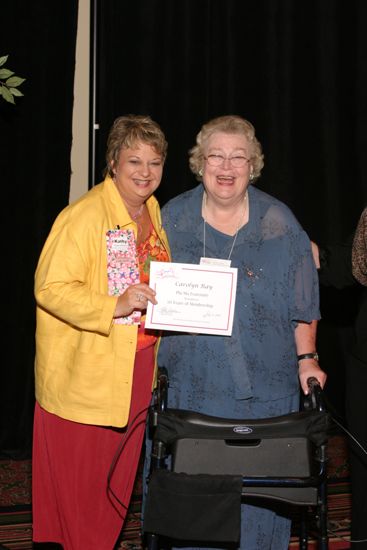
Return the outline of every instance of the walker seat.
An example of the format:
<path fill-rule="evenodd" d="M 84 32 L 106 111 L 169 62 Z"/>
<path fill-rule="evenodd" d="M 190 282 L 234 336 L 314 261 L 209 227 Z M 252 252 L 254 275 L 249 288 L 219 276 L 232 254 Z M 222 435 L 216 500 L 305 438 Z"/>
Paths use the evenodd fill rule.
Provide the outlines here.
<path fill-rule="evenodd" d="M 165 409 L 161 402 L 152 415 L 154 430 L 151 479 L 149 483 L 145 512 L 144 531 L 148 533 L 148 549 L 158 548 L 158 536 L 195 540 L 238 542 L 240 526 L 240 504 L 257 498 L 300 506 L 315 506 L 319 517 L 319 548 L 327 549 L 326 462 L 326 448 L 329 426 L 329 416 L 318 400 L 322 395 L 321 388 L 312 382 L 310 395 L 305 402 L 306 410 L 281 416 L 257 420 L 219 418 L 187 410 Z M 300 549 L 307 549 L 307 535 L 304 525 L 300 537 Z M 203 518 L 211 515 L 211 521 Z M 166 388 L 163 393 L 166 400 Z"/>

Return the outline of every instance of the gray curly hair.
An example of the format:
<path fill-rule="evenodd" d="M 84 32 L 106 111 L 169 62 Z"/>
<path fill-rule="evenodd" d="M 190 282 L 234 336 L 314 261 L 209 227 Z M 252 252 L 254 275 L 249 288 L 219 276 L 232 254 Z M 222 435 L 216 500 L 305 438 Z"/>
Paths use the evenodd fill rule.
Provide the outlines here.
<path fill-rule="evenodd" d="M 189 164 L 191 170 L 199 181 L 202 181 L 202 170 L 204 163 L 205 149 L 209 138 L 216 132 L 221 132 L 229 134 L 239 134 L 244 136 L 250 144 L 250 152 L 251 156 L 250 161 L 252 169 L 252 173 L 251 184 L 260 176 L 264 163 L 264 156 L 262 152 L 262 148 L 260 142 L 256 139 L 254 126 L 247 120 L 237 115 L 225 115 L 213 119 L 204 124 L 196 137 L 196 144 L 189 152 Z"/>

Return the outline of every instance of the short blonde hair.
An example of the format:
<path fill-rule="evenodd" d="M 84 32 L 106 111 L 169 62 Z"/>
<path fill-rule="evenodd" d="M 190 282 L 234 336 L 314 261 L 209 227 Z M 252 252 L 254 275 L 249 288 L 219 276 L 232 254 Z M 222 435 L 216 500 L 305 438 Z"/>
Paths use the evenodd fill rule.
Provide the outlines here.
<path fill-rule="evenodd" d="M 139 142 L 145 143 L 153 147 L 160 156 L 164 162 L 167 152 L 167 142 L 164 134 L 159 125 L 148 116 L 130 114 L 118 117 L 114 122 L 110 130 L 107 142 L 106 161 L 105 173 L 113 177 L 113 165 L 117 165 L 119 158 L 121 149 L 132 148 Z"/>
<path fill-rule="evenodd" d="M 260 176 L 264 163 L 264 156 L 262 152 L 262 148 L 260 143 L 255 136 L 255 130 L 253 125 L 245 119 L 237 115 L 225 115 L 213 119 L 204 124 L 201 129 L 196 138 L 196 144 L 189 152 L 189 164 L 191 170 L 199 181 L 202 181 L 202 170 L 204 162 L 204 150 L 208 140 L 214 133 L 219 132 L 230 134 L 236 134 L 243 135 L 247 140 L 251 147 L 251 155 L 250 159 L 252 168 L 252 175 L 251 182 L 255 181 Z"/>

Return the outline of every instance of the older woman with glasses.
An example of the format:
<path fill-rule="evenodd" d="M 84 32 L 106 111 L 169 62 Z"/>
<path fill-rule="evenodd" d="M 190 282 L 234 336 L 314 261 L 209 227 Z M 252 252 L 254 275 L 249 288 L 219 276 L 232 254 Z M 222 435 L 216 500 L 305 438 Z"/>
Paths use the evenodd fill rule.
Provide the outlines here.
<path fill-rule="evenodd" d="M 319 312 L 318 280 L 308 237 L 291 212 L 283 203 L 251 185 L 259 178 L 264 164 L 262 150 L 251 123 L 238 116 L 222 116 L 206 123 L 197 136 L 196 144 L 190 152 L 190 168 L 201 183 L 196 187 L 169 201 L 162 210 L 162 219 L 171 247 L 172 261 L 195 264 L 212 262 L 237 268 L 238 274 L 233 330 L 231 336 L 165 332 L 159 352 L 159 364 L 167 367 L 170 381 L 168 407 L 195 410 L 206 414 L 229 418 L 262 418 L 285 414 L 298 410 L 300 386 L 307 393 L 307 379 L 315 376 L 323 387 L 327 377 L 319 366 L 316 348 L 316 329 Z M 288 548 L 290 532 L 290 520 L 279 510 L 262 505 L 243 505 L 241 548 L 284 550 Z"/>

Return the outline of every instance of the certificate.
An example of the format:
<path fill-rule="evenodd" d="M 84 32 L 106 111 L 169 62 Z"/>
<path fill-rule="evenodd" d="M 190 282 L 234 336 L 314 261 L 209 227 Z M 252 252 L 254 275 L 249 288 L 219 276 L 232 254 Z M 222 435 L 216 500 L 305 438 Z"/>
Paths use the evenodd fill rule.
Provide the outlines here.
<path fill-rule="evenodd" d="M 232 332 L 237 280 L 237 268 L 214 265 L 203 265 L 175 263 L 150 262 L 150 287 L 156 291 L 157 304 L 148 303 L 145 325 L 148 328 L 187 332 L 213 334 L 230 336 Z"/>

